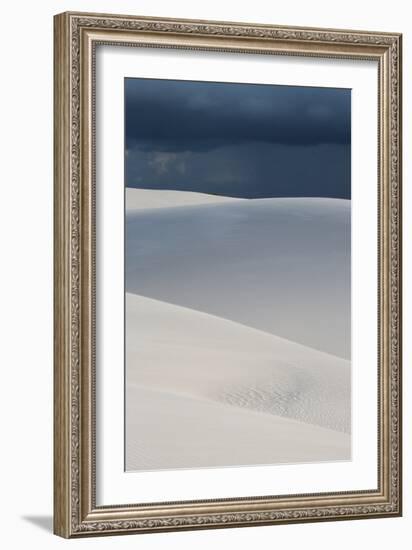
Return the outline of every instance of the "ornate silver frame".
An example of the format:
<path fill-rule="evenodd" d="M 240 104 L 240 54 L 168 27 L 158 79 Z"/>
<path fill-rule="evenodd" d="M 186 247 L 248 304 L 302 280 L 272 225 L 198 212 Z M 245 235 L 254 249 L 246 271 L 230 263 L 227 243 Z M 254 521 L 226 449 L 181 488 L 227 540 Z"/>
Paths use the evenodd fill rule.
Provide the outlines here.
<path fill-rule="evenodd" d="M 394 516 L 401 513 L 401 34 L 285 27 L 226 22 L 181 20 L 99 14 L 63 13 L 55 17 L 54 45 L 55 51 L 55 203 L 55 261 L 54 474 L 54 533 L 64 537 L 110 534 L 136 533 Z M 304 495 L 242 498 L 117 506 L 96 506 L 94 427 L 95 417 L 94 387 L 95 245 L 94 212 L 94 55 L 96 44 L 113 44 L 205 50 L 377 60 L 379 68 L 378 88 L 379 92 L 378 180 L 379 184 L 379 266 L 379 333 L 378 338 L 379 403 L 378 490 Z"/>

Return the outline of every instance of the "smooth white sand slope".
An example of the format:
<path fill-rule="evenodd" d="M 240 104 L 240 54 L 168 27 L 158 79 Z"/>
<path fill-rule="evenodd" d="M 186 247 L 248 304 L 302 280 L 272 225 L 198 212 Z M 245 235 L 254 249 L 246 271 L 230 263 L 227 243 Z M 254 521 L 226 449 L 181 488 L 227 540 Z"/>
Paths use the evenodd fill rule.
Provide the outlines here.
<path fill-rule="evenodd" d="M 219 204 L 205 204 L 175 208 L 160 208 L 156 210 L 128 211 L 126 219 L 126 291 L 195 309 L 233 320 L 350 360 L 350 201 L 338 199 L 308 198 L 276 198 L 272 199 L 232 200 Z"/>
<path fill-rule="evenodd" d="M 216 195 L 201 193 L 180 191 L 168 190 L 154 190 L 148 189 L 126 188 L 126 195 L 125 199 L 126 209 L 129 214 L 131 212 L 158 208 L 206 204 L 211 204 L 224 203 L 242 200 L 234 198 Z"/>
<path fill-rule="evenodd" d="M 350 435 L 267 414 L 235 408 L 224 404 L 185 395 L 132 385 L 128 387 L 128 411 L 126 429 L 126 467 L 129 471 L 250 465 L 329 461 L 350 459 Z"/>
<path fill-rule="evenodd" d="M 346 432 L 350 430 L 350 364 L 344 360 L 242 325 L 207 314 L 127 293 L 126 356 L 126 420 L 127 469 L 167 468 L 278 462 L 347 459 L 350 453 L 350 438 Z M 172 440 L 180 445 L 180 458 Z"/>

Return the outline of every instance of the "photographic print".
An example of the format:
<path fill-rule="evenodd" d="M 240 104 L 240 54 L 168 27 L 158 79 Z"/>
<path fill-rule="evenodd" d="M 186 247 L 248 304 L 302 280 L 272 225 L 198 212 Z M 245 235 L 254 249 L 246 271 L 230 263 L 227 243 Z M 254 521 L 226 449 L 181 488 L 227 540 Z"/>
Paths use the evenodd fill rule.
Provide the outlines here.
<path fill-rule="evenodd" d="M 133 78 L 125 78 L 125 471 L 140 471 L 351 460 L 351 90 L 336 88 Z"/>

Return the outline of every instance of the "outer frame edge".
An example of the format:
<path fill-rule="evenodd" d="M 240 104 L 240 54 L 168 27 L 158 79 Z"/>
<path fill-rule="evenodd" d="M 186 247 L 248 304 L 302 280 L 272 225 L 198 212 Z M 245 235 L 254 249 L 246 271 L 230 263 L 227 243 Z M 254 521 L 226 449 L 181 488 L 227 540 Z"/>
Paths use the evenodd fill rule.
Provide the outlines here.
<path fill-rule="evenodd" d="M 70 79 L 69 58 L 68 18 L 66 14 L 54 16 L 54 188 L 54 304 L 54 436 L 53 445 L 54 459 L 53 532 L 57 535 L 68 539 L 71 535 L 70 512 L 71 477 L 70 472 L 70 446 L 71 442 L 70 431 L 70 364 L 69 333 L 70 329 L 69 306 L 70 265 L 69 260 L 69 221 L 70 216 L 69 207 L 70 174 L 69 163 L 69 151 L 70 129 L 68 124 L 69 118 L 69 83 Z"/>
<path fill-rule="evenodd" d="M 71 237 L 70 229 L 71 201 L 70 193 L 71 179 L 71 116 L 70 107 L 71 79 L 72 75 L 70 60 L 71 35 L 70 24 L 78 17 L 104 17 L 117 19 L 169 22 L 193 23 L 258 28 L 293 29 L 292 27 L 239 23 L 112 15 L 66 12 L 55 17 L 55 161 L 55 297 L 55 429 L 55 476 L 54 533 L 66 538 L 139 533 L 197 530 L 215 528 L 228 528 L 293 523 L 398 517 L 402 515 L 401 488 L 401 471 L 397 472 L 399 477 L 397 507 L 389 511 L 370 512 L 366 514 L 351 514 L 339 516 L 339 511 L 326 517 L 291 518 L 264 520 L 213 522 L 201 524 L 180 524 L 175 526 L 127 527 L 127 519 L 115 521 L 110 528 L 104 526 L 104 522 L 88 523 L 86 519 L 72 519 L 72 499 L 75 492 L 71 471 L 73 436 L 70 416 L 73 397 L 70 383 L 71 379 L 70 293 L 71 261 L 69 241 Z M 396 42 L 399 49 L 399 66 L 397 78 L 399 92 L 396 100 L 398 104 L 399 145 L 397 150 L 399 163 L 398 179 L 399 191 L 399 205 L 398 232 L 401 247 L 401 53 L 401 35 L 393 33 L 370 33 L 366 31 L 354 31 L 333 29 L 329 32 L 383 36 Z M 398 313 L 401 314 L 401 250 L 399 256 L 398 288 L 399 296 Z M 401 364 L 401 320 L 398 337 L 399 347 L 399 377 Z M 329 29 L 293 27 L 306 31 L 325 32 Z M 401 468 L 401 438 L 399 434 L 399 452 L 398 463 Z M 81 488 L 76 487 L 80 499 Z M 399 413 L 401 409 L 401 395 L 399 401 Z M 350 506 L 357 507 L 355 501 Z M 386 150 L 387 160 L 390 152 Z M 123 521 L 124 527 L 119 526 Z"/>

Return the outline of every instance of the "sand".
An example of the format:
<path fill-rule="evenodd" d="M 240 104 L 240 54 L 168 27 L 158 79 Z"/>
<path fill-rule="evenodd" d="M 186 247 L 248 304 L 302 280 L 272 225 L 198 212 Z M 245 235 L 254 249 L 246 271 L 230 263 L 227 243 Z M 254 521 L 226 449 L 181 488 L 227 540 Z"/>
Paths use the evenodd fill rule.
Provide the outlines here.
<path fill-rule="evenodd" d="M 126 221 L 126 291 L 205 312 L 250 326 L 350 360 L 350 201 L 335 199 L 292 199 L 235 200 L 217 204 L 191 205 L 128 213 Z"/>
<path fill-rule="evenodd" d="M 267 463 L 344 459 L 350 457 L 350 362 L 237 323 L 178 306 L 127 293 L 126 373 L 127 463 L 129 469 L 188 467 L 201 467 L 232 464 Z"/>
<path fill-rule="evenodd" d="M 160 190 L 142 189 L 126 188 L 125 202 L 128 213 L 158 208 L 182 206 L 205 204 L 218 204 L 242 200 L 223 196 L 192 192 L 188 192 L 169 190 Z"/>
<path fill-rule="evenodd" d="M 127 190 L 126 244 L 126 470 L 143 470 L 215 467 L 349 460 L 351 453 L 350 277 L 350 201 L 330 199 L 235 199 L 224 197 L 214 202 L 215 197 L 194 193 L 135 190 Z"/>

